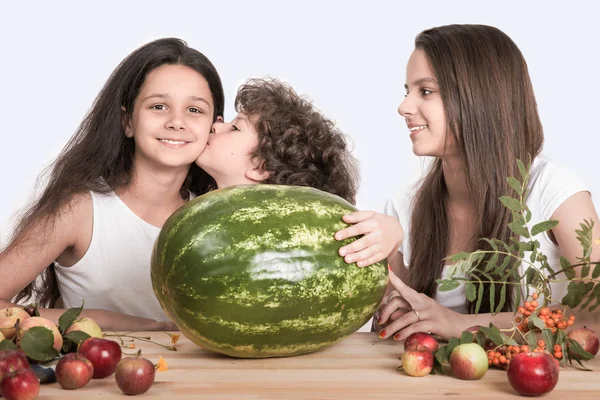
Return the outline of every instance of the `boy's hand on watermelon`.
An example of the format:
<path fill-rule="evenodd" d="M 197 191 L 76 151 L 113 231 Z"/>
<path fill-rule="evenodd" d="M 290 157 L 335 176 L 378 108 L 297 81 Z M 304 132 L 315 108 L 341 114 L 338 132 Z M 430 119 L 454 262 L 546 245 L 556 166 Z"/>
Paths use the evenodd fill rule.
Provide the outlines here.
<path fill-rule="evenodd" d="M 396 252 L 404 238 L 404 232 L 397 218 L 372 211 L 357 211 L 343 216 L 343 221 L 353 225 L 337 232 L 335 235 L 335 240 L 342 240 L 355 236 L 364 235 L 360 239 L 340 248 L 339 253 L 347 263 L 355 263 L 360 267 L 365 267 L 371 265 L 384 259 L 390 254 Z"/>

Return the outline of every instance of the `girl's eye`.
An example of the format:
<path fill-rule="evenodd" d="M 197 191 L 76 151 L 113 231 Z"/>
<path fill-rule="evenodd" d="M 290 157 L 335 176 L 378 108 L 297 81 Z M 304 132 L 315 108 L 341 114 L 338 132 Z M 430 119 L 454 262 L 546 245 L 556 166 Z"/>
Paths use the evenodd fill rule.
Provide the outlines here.
<path fill-rule="evenodd" d="M 234 131 L 239 131 L 240 129 L 235 125 L 233 124 L 231 125 Z"/>
<path fill-rule="evenodd" d="M 152 109 L 161 110 L 165 110 L 166 108 L 166 106 L 161 104 L 157 104 L 150 107 Z"/>
<path fill-rule="evenodd" d="M 428 89 L 421 89 L 421 91 L 424 96 L 428 95 L 432 93 L 432 91 Z"/>
<path fill-rule="evenodd" d="M 193 113 L 202 113 L 204 112 L 200 109 L 195 107 L 192 107 L 188 110 L 191 111 Z"/>

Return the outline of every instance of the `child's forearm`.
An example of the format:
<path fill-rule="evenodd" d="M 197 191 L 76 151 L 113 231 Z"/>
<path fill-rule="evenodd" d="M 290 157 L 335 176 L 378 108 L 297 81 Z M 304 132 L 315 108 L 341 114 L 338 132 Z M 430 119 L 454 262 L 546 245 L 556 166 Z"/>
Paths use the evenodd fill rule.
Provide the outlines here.
<path fill-rule="evenodd" d="M 172 330 L 177 329 L 175 325 L 168 321 L 156 321 L 152 319 L 144 318 L 122 313 L 98 309 L 84 309 L 80 316 L 90 318 L 97 322 L 103 331 L 142 331 L 165 330 Z M 39 308 L 40 316 L 58 324 L 58 319 L 67 309 Z M 15 307 L 22 307 L 5 300 L 0 300 L 0 309 Z"/>

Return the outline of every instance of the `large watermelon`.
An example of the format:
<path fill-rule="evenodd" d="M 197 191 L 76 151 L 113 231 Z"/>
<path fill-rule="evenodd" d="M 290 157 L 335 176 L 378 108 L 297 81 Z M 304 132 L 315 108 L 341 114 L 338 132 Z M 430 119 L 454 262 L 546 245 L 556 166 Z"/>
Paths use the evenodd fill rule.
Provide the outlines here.
<path fill-rule="evenodd" d="M 356 209 L 340 197 L 316 189 L 294 186 L 258 184 L 217 190 L 194 199 L 173 214 L 165 223 L 157 239 L 153 253 L 151 274 L 154 291 L 163 308 L 186 336 L 201 347 L 231 356 L 252 358 L 291 356 L 320 350 L 337 342 L 359 329 L 373 314 L 384 293 L 387 282 L 387 266 L 384 262 L 365 268 L 347 264 L 337 253 L 340 247 L 354 239 L 339 242 L 334 239 L 334 233 L 347 225 L 341 220 L 341 216 Z"/>

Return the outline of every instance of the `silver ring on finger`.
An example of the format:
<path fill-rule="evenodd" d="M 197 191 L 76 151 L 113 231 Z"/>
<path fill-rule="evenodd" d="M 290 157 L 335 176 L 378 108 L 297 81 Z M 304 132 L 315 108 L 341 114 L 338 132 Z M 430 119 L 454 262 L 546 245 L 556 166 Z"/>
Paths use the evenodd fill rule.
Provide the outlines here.
<path fill-rule="evenodd" d="M 413 309 L 412 311 L 414 312 L 417 317 L 417 322 L 420 322 L 421 321 L 419 313 L 417 310 Z"/>

